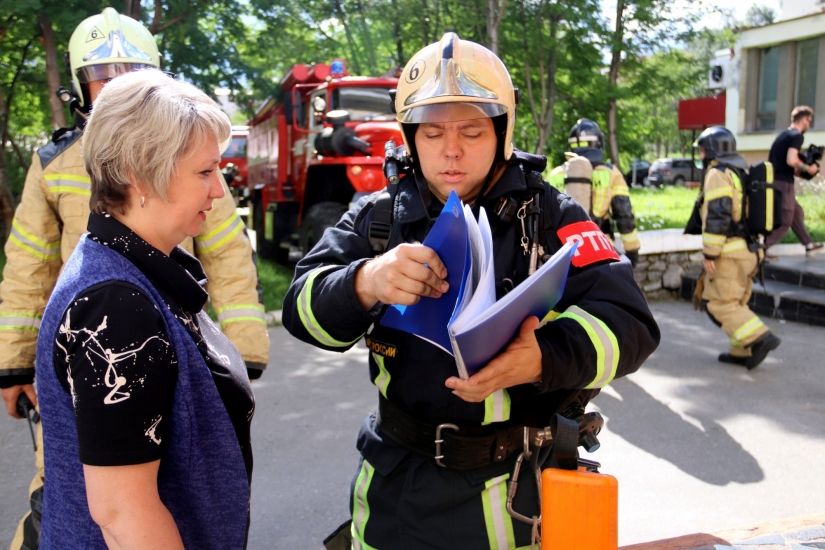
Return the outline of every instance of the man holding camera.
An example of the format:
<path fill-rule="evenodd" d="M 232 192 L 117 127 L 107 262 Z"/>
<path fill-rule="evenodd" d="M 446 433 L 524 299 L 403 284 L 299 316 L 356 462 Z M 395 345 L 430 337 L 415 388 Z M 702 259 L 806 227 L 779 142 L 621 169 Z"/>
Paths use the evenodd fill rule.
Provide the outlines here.
<path fill-rule="evenodd" d="M 795 198 L 794 175 L 804 173 L 814 176 L 819 172 L 818 164 L 806 164 L 799 155 L 804 139 L 803 134 L 811 127 L 814 113 L 809 106 L 796 106 L 792 112 L 792 125 L 778 135 L 771 148 L 768 158 L 774 169 L 775 186 L 782 194 L 782 225 L 767 237 L 765 244 L 768 248 L 777 243 L 792 229 L 804 246 L 807 253 L 823 248 L 823 243 L 814 243 L 804 224 L 804 211 Z"/>

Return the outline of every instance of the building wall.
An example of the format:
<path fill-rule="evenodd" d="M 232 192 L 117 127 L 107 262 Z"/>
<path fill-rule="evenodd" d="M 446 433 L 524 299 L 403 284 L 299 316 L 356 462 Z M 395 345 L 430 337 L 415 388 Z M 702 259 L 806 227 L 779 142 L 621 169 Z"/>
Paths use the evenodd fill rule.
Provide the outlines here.
<path fill-rule="evenodd" d="M 798 18 L 783 20 L 774 24 L 742 31 L 734 51 L 734 57 L 729 67 L 726 113 L 726 125 L 736 134 L 738 149 L 748 161 L 765 160 L 769 149 L 777 134 L 790 125 L 790 113 L 794 106 L 797 63 L 797 42 L 819 37 L 816 96 L 815 105 L 811 105 L 818 114 L 814 120 L 814 127 L 806 134 L 805 144 L 825 144 L 825 12 Z M 760 57 L 762 49 L 779 45 L 779 76 L 777 86 L 776 121 L 774 130 L 757 130 L 757 116 L 759 85 Z"/>

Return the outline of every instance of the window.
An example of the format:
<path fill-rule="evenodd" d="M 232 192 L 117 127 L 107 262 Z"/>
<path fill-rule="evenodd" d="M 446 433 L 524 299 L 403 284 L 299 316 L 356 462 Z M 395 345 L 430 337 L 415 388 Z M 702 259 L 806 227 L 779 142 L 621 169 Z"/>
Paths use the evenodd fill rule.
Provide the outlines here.
<path fill-rule="evenodd" d="M 222 158 L 242 158 L 247 156 L 246 146 L 247 148 L 247 136 L 235 136 L 231 138 L 231 143 L 222 155 Z"/>
<path fill-rule="evenodd" d="M 332 108 L 337 109 L 343 109 L 349 112 L 351 121 L 390 121 L 395 119 L 395 115 L 392 113 L 389 89 L 385 87 L 341 87 L 335 89 L 332 94 Z"/>
<path fill-rule="evenodd" d="M 776 126 L 776 113 L 779 70 L 779 59 L 780 49 L 778 45 L 761 51 L 759 73 L 758 101 L 756 126 L 757 130 L 774 130 Z"/>
<path fill-rule="evenodd" d="M 797 55 L 795 93 L 795 101 L 794 105 L 805 105 L 815 108 L 816 98 L 816 89 L 819 43 L 819 38 L 802 41 L 797 44 Z"/>

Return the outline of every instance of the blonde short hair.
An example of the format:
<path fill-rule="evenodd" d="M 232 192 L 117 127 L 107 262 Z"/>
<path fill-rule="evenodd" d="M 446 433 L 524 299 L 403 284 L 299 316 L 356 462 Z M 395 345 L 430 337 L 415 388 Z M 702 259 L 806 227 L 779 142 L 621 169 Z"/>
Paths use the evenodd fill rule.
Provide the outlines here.
<path fill-rule="evenodd" d="M 169 182 L 174 173 L 177 162 L 188 155 L 210 137 L 217 141 L 221 151 L 225 150 L 231 140 L 231 125 L 227 116 L 212 99 L 191 84 L 175 79 L 158 70 L 144 69 L 118 76 L 105 86 L 95 101 L 83 134 L 82 149 L 85 168 L 91 179 L 90 209 L 94 212 L 117 210 L 122 212 L 128 197 L 127 190 L 131 183 L 130 176 L 149 191 L 166 200 Z"/>

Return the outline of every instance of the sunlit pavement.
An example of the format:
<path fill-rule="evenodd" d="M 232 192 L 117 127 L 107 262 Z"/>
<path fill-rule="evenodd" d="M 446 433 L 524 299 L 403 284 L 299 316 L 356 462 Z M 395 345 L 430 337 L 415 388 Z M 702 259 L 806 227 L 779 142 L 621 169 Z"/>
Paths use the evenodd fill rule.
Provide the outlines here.
<path fill-rule="evenodd" d="M 608 419 L 607 430 L 601 434 L 602 449 L 587 457 L 602 462 L 602 471 L 617 476 L 620 486 L 620 541 L 622 545 L 699 532 L 712 532 L 825 511 L 825 329 L 771 320 L 767 322 L 784 343 L 755 371 L 716 362 L 716 356 L 727 347 L 727 337 L 706 317 L 684 302 L 659 302 L 651 305 L 664 335 L 661 346 L 636 375 L 617 381 L 594 402 Z M 292 339 L 283 328 L 271 328 L 272 360 L 262 379 L 254 383 L 258 406 L 252 430 L 255 455 L 250 549 L 296 549 L 321 548 L 321 540 L 347 518 L 349 485 L 356 466 L 355 435 L 364 416 L 376 406 L 376 390 L 368 381 L 365 350 L 360 346 L 344 354 L 321 351 Z M 26 508 L 26 489 L 33 473 L 30 436 L 23 421 L 0 418 L 0 488 L 0 550 L 10 541 L 17 520 Z"/>

